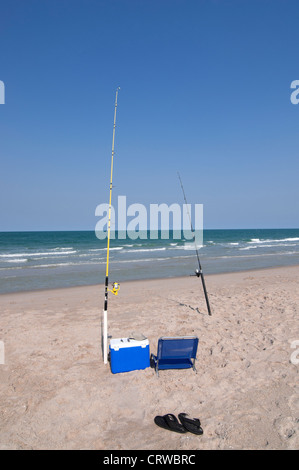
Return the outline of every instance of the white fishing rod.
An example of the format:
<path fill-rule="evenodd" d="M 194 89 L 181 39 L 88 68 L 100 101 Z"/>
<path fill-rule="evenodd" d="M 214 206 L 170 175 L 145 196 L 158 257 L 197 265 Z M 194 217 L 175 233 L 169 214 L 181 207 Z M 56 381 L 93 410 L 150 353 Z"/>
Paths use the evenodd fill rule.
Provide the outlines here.
<path fill-rule="evenodd" d="M 102 331 L 103 339 L 103 360 L 106 365 L 108 361 L 108 291 L 112 292 L 113 294 L 117 295 L 119 288 L 119 284 L 115 282 L 112 290 L 108 289 L 109 265 L 110 234 L 111 230 L 111 211 L 112 189 L 113 168 L 115 136 L 116 122 L 117 102 L 119 86 L 116 91 L 115 105 L 114 112 L 114 120 L 113 131 L 112 144 L 111 167 L 110 183 L 109 198 L 108 223 L 107 238 L 107 256 L 106 265 L 105 288 L 104 308 L 103 313 L 103 333 Z"/>

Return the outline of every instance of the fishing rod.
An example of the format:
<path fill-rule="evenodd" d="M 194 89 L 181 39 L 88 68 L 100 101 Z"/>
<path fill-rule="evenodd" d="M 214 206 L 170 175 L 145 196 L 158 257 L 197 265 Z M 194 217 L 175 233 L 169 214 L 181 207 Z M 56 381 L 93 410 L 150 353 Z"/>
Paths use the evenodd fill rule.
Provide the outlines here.
<path fill-rule="evenodd" d="M 212 315 L 210 306 L 207 292 L 203 273 L 200 260 L 196 242 L 195 237 L 195 232 L 193 228 L 191 217 L 190 213 L 189 212 L 187 201 L 184 189 L 181 178 L 179 172 L 177 172 L 184 198 L 190 223 L 191 230 L 193 237 L 195 245 L 195 249 L 198 263 L 198 269 L 195 270 L 195 274 L 194 275 L 201 278 L 203 288 L 207 307 L 208 311 L 208 313 L 210 316 Z"/>
<path fill-rule="evenodd" d="M 108 221 L 107 240 L 107 256 L 106 265 L 105 288 L 104 308 L 103 315 L 103 355 L 104 363 L 107 364 L 108 360 L 108 296 L 108 291 L 112 292 L 115 295 L 117 295 L 119 288 L 119 284 L 116 282 L 113 283 L 113 290 L 108 289 L 109 265 L 109 253 L 110 243 L 111 221 L 111 211 L 112 189 L 113 168 L 114 152 L 115 133 L 116 125 L 116 120 L 117 104 L 118 92 L 120 88 L 119 86 L 116 91 L 115 105 L 114 112 L 114 120 L 112 142 L 111 168 L 110 182 L 109 199 Z"/>

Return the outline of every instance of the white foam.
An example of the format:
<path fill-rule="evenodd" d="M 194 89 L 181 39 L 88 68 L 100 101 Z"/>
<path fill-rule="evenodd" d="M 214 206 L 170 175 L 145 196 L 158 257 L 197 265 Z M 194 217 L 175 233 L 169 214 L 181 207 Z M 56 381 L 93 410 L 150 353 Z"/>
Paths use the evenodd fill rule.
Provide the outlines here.
<path fill-rule="evenodd" d="M 11 263 L 17 263 L 26 262 L 29 260 L 25 258 L 19 258 L 21 259 L 16 259 L 4 260 L 4 262 Z"/>
<path fill-rule="evenodd" d="M 18 257 L 28 256 L 28 253 L 17 253 L 15 254 L 1 254 L 0 257 L 3 258 L 16 257 L 20 256 Z"/>
<path fill-rule="evenodd" d="M 52 251 L 65 250 L 73 250 L 73 247 L 57 247 L 51 250 L 54 250 Z"/>
<path fill-rule="evenodd" d="M 61 255 L 72 254 L 76 253 L 76 250 L 71 250 L 73 251 L 55 252 L 41 252 L 25 253 L 5 254 L 1 254 L 0 257 L 2 258 L 6 258 L 25 257 L 46 256 L 57 256 Z"/>
<path fill-rule="evenodd" d="M 299 255 L 299 251 L 286 251 L 286 252 L 266 253 L 253 254 L 228 256 L 224 256 L 212 257 L 208 258 L 211 260 L 222 259 L 228 259 L 232 260 L 240 258 L 251 258 L 268 257 L 275 256 L 294 255 Z"/>
<path fill-rule="evenodd" d="M 289 244 L 283 243 L 277 243 L 275 244 L 269 244 L 257 245 L 240 248 L 239 250 L 247 250 L 259 248 L 274 248 L 282 246 L 288 247 L 292 246 L 296 246 L 296 244 L 292 244 L 288 243 Z"/>
<path fill-rule="evenodd" d="M 31 269 L 32 268 L 36 269 L 41 268 L 50 268 L 61 267 L 74 266 L 78 266 L 95 264 L 104 264 L 104 262 L 100 262 L 96 261 L 97 262 L 93 262 L 87 261 L 89 262 L 82 262 L 78 263 L 74 262 L 56 263 L 39 265 L 35 265 L 26 267 L 26 269 L 29 268 Z"/>
<path fill-rule="evenodd" d="M 166 247 L 161 247 L 163 248 L 157 248 L 141 249 L 125 250 L 125 252 L 133 253 L 135 252 L 139 253 L 140 252 L 148 252 L 161 251 L 165 251 L 166 249 Z"/>
<path fill-rule="evenodd" d="M 103 248 L 95 249 L 91 249 L 88 251 L 94 252 L 103 251 L 107 251 L 107 247 Z M 110 251 L 117 250 L 121 250 L 125 247 L 122 246 L 120 247 L 110 247 L 109 249 Z"/>
<path fill-rule="evenodd" d="M 185 250 L 195 250 L 195 244 L 193 243 L 191 244 L 185 244 L 182 248 Z M 196 246 L 198 250 L 199 249 L 203 247 L 203 245 L 198 245 Z"/>
<path fill-rule="evenodd" d="M 251 239 L 251 241 L 247 243 L 253 244 L 257 244 L 272 243 L 286 242 L 299 241 L 299 237 L 294 237 L 294 238 L 276 239 L 263 239 L 265 240 L 257 239 Z"/>

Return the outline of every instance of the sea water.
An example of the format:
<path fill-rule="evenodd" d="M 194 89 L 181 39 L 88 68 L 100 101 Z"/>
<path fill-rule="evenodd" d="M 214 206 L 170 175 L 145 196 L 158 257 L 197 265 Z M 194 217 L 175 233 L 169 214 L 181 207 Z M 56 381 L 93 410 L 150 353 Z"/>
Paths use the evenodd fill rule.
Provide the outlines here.
<path fill-rule="evenodd" d="M 107 239 L 98 239 L 93 231 L 80 231 L 56 232 L 0 232 L 0 293 L 96 284 L 104 284 L 107 252 Z M 236 230 L 204 230 L 203 245 L 198 251 L 204 274 L 220 273 L 299 264 L 299 229 L 250 229 Z M 146 238 L 133 240 L 129 237 L 122 239 L 114 238 L 110 243 L 109 282 L 145 279 L 162 278 L 192 275 L 198 266 L 194 242 L 183 238 L 177 239 L 171 233 L 168 238 L 160 231 L 158 239 L 150 239 L 150 233 L 146 234 Z"/>

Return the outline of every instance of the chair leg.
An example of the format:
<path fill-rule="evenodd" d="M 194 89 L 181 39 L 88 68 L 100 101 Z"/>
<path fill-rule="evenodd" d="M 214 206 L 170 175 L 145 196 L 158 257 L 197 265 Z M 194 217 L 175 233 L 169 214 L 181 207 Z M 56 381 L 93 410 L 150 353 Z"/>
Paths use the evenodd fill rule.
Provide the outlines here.
<path fill-rule="evenodd" d="M 159 376 L 159 371 L 158 364 L 158 360 L 157 359 L 155 370 L 156 370 L 156 374 L 158 378 Z"/>

